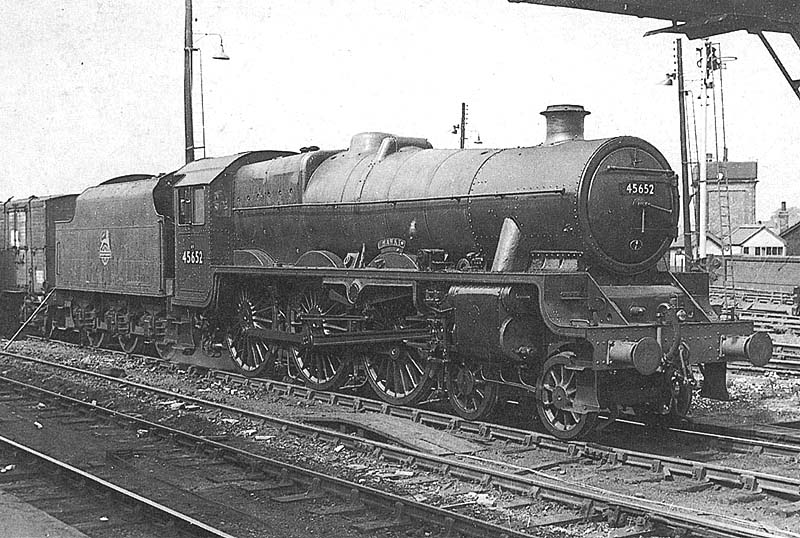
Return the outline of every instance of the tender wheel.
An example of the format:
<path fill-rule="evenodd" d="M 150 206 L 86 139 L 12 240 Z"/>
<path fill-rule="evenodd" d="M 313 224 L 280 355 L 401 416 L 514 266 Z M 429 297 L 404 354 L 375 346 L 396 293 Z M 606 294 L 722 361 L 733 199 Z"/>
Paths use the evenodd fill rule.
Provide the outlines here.
<path fill-rule="evenodd" d="M 48 305 L 44 305 L 35 318 L 31 320 L 26 329 L 26 333 L 42 336 L 46 335 L 46 330 L 48 315 Z M 27 321 L 39 305 L 28 300 L 25 300 L 20 308 L 19 319 L 21 325 Z"/>
<path fill-rule="evenodd" d="M 253 377 L 272 374 L 275 368 L 278 346 L 248 332 L 251 329 L 276 329 L 281 317 L 276 310 L 272 294 L 245 289 L 241 289 L 238 294 L 235 313 L 226 332 L 226 343 L 235 367 L 242 374 L 249 377 Z"/>
<path fill-rule="evenodd" d="M 588 435 L 595 427 L 598 414 L 594 412 L 590 413 L 578 413 L 569 409 L 574 401 L 578 389 L 577 382 L 577 372 L 568 368 L 568 362 L 574 356 L 570 353 L 561 353 L 552 357 L 545 362 L 542 373 L 537 382 L 537 387 L 540 397 L 537 401 L 537 412 L 543 424 L 549 433 L 561 439 L 571 440 Z"/>
<path fill-rule="evenodd" d="M 352 371 L 352 362 L 347 357 L 347 349 L 328 347 L 315 349 L 298 346 L 288 346 L 287 350 L 290 359 L 308 387 L 318 390 L 335 390 L 344 386 Z M 312 334 L 330 334 L 346 332 L 348 327 L 343 323 L 337 323 L 335 317 L 339 312 L 340 306 L 329 299 L 324 289 L 306 291 L 293 298 L 290 305 L 289 331 L 297 334 L 308 328 Z"/>
<path fill-rule="evenodd" d="M 173 351 L 173 347 L 172 343 L 153 341 L 153 346 L 155 350 L 158 357 L 164 360 L 169 360 L 171 356 Z"/>
<path fill-rule="evenodd" d="M 446 376 L 448 397 L 450 403 L 456 413 L 463 418 L 470 420 L 481 420 L 489 418 L 495 409 L 499 399 L 499 388 L 497 384 L 485 380 L 480 370 L 480 366 L 473 364 L 458 364 L 450 363 L 448 367 Z"/>
<path fill-rule="evenodd" d="M 104 331 L 91 327 L 82 329 L 82 334 L 90 347 L 95 348 L 100 348 L 106 343 L 107 333 Z"/>
<path fill-rule="evenodd" d="M 139 335 L 127 334 L 118 334 L 118 342 L 123 352 L 127 354 L 133 354 L 137 352 L 140 347 L 141 339 Z"/>
<path fill-rule="evenodd" d="M 394 405 L 415 405 L 429 395 L 434 379 L 433 366 L 427 359 L 427 353 L 401 342 L 389 344 L 380 345 L 368 350 L 364 358 L 364 364 L 367 380 L 373 390 L 381 400 Z M 402 328 L 405 320 L 403 315 L 396 315 L 388 307 L 372 312 L 373 322 L 371 329 L 377 330 Z"/>
<path fill-rule="evenodd" d="M 166 341 L 166 334 L 168 323 L 169 323 L 166 317 L 163 313 L 154 314 L 155 332 L 154 337 L 152 341 L 153 347 L 157 356 L 163 360 L 167 360 L 171 359 L 174 352 L 174 348 L 173 343 Z"/>

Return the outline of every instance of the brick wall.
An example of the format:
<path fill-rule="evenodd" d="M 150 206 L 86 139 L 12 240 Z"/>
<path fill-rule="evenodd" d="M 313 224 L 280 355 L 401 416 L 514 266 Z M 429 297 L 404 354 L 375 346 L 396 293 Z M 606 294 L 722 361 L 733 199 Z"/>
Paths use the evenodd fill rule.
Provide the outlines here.
<path fill-rule="evenodd" d="M 720 228 L 719 185 L 718 176 L 721 171 L 727 178 L 730 205 L 731 232 L 743 225 L 756 223 L 756 190 L 758 171 L 757 161 L 727 161 L 718 163 L 714 162 L 708 162 L 706 170 L 708 201 L 708 232 L 720 237 Z M 699 176 L 699 168 L 695 163 L 692 167 L 693 180 L 697 180 Z"/>
<path fill-rule="evenodd" d="M 728 188 L 730 208 L 731 231 L 742 225 L 756 223 L 756 180 L 734 180 L 728 179 Z M 707 184 L 708 196 L 708 231 L 720 237 L 720 203 L 719 184 L 715 181 L 708 180 Z"/>
<path fill-rule="evenodd" d="M 800 227 L 793 226 L 782 235 L 782 237 L 786 243 L 786 254 L 789 256 L 796 256 L 800 255 Z"/>

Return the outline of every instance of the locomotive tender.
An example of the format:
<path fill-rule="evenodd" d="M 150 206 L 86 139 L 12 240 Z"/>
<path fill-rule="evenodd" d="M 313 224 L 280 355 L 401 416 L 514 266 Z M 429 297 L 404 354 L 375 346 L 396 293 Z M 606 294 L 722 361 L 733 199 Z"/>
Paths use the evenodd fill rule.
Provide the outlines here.
<path fill-rule="evenodd" d="M 533 406 L 547 431 L 565 439 L 585 436 L 594 428 L 598 414 L 630 409 L 641 412 L 686 414 L 694 383 L 691 365 L 702 365 L 705 395 L 725 399 L 725 361 L 746 358 L 758 366 L 770 361 L 772 345 L 766 333 L 753 333 L 751 322 L 720 321 L 708 302 L 708 278 L 704 273 L 673 274 L 663 269 L 663 257 L 678 230 L 678 181 L 663 155 L 648 142 L 631 136 L 583 140 L 584 108 L 564 104 L 546 109 L 547 139 L 539 146 L 504 149 L 437 150 L 425 140 L 372 132 L 355 135 L 346 151 L 260 151 L 195 161 L 165 176 L 125 176 L 90 188 L 78 197 L 73 218 L 56 224 L 56 298 L 48 314 L 53 328 L 79 331 L 95 347 L 114 337 L 127 352 L 151 341 L 162 356 L 203 356 L 213 363 L 229 362 L 247 376 L 295 376 L 318 389 L 337 389 L 348 383 L 365 382 L 386 402 L 411 405 L 444 394 L 462 417 L 486 418 L 508 398 Z"/>

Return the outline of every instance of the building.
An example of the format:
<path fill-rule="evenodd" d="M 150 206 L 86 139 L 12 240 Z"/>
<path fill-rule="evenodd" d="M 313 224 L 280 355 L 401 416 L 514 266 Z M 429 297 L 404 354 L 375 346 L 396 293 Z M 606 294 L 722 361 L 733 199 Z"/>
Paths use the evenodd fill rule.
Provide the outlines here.
<path fill-rule="evenodd" d="M 800 221 L 793 225 L 782 230 L 780 234 L 786 245 L 786 254 L 790 256 L 795 256 L 800 255 Z"/>
<path fill-rule="evenodd" d="M 740 258 L 753 257 L 777 257 L 786 256 L 787 248 L 785 240 L 765 225 L 761 224 L 739 226 L 731 235 L 731 254 Z M 669 265 L 674 270 L 682 271 L 687 269 L 686 264 L 683 245 L 683 238 L 679 237 L 673 241 L 669 253 Z M 707 233 L 706 255 L 717 257 L 723 256 L 724 246 L 724 241 L 712 233 Z M 796 239 L 800 244 L 800 223 L 793 228 L 797 228 Z"/>
<path fill-rule="evenodd" d="M 752 224 L 739 227 L 732 232 L 731 239 L 732 254 L 738 255 L 762 257 L 773 256 L 786 256 L 786 245 L 784 239 L 766 226 L 762 224 Z"/>
<path fill-rule="evenodd" d="M 744 225 L 749 225 L 756 222 L 756 202 L 757 162 L 749 161 L 742 162 L 725 161 L 721 162 L 707 162 L 706 170 L 707 186 L 708 232 L 721 237 L 720 210 L 720 174 L 727 179 L 727 185 L 730 211 L 730 229 L 734 230 Z M 699 178 L 699 170 L 696 164 L 693 170 L 694 179 Z"/>
<path fill-rule="evenodd" d="M 692 270 L 687 262 L 685 254 L 684 241 L 683 236 L 679 236 L 673 240 L 668 253 L 668 257 L 667 261 L 671 270 L 680 272 Z M 709 233 L 707 236 L 707 256 L 722 256 L 722 241 L 713 234 Z"/>

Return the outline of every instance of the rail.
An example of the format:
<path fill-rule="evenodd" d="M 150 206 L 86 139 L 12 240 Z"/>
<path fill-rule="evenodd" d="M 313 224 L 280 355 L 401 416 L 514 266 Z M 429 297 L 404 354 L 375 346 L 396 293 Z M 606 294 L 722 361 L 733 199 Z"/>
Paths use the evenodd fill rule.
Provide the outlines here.
<path fill-rule="evenodd" d="M 73 367 L 26 356 L 5 352 L 7 356 L 108 380 L 114 383 L 137 387 L 169 397 L 246 416 L 276 425 L 286 431 L 336 441 L 350 447 L 364 447 L 390 461 L 415 465 L 433 471 L 447 473 L 459 478 L 491 485 L 523 495 L 535 494 L 541 497 L 574 505 L 589 502 L 593 514 L 617 513 L 632 517 L 645 517 L 666 526 L 704 536 L 748 538 L 777 536 L 761 529 L 720 521 L 685 507 L 679 514 L 657 502 L 631 498 L 610 492 L 584 488 L 543 475 L 533 474 L 521 475 L 492 470 L 490 465 L 476 465 L 375 441 L 356 438 L 345 432 L 338 432 L 233 407 Z M 565 442 L 546 435 L 499 425 L 467 421 L 436 412 L 392 406 L 377 401 L 331 393 L 325 393 L 274 381 L 237 378 L 241 383 L 258 383 L 275 390 L 278 386 L 306 399 L 332 398 L 334 405 L 343 405 L 359 410 L 373 410 L 410 419 L 423 424 L 460 430 L 500 441 L 520 443 L 524 446 L 548 448 L 576 456 L 596 457 L 661 473 L 665 472 L 740 487 L 746 490 L 758 490 L 793 496 L 800 496 L 800 483 L 795 480 L 757 472 L 732 469 L 716 465 L 576 442 Z M 800 447 L 771 442 L 758 442 L 765 450 L 796 454 Z M 202 438 L 198 443 L 210 448 L 227 449 L 224 445 Z M 99 410 L 97 405 L 75 400 L 76 404 Z M 104 409 L 104 412 L 120 416 L 118 411 Z M 148 425 L 148 427 L 167 428 L 160 425 Z M 185 435 L 180 433 L 170 431 L 170 435 Z M 736 442 L 748 442 L 737 438 Z"/>
<path fill-rule="evenodd" d="M 734 293 L 737 300 L 747 303 L 758 304 L 772 304 L 793 306 L 795 299 L 794 293 L 775 290 L 743 288 L 735 288 Z M 725 289 L 718 286 L 710 286 L 709 290 L 712 300 L 721 299 Z"/>
<path fill-rule="evenodd" d="M 76 483 L 90 484 L 96 489 L 122 499 L 127 503 L 148 511 L 151 514 L 157 514 L 162 520 L 170 522 L 191 535 L 213 538 L 235 538 L 234 536 L 215 528 L 185 514 L 179 512 L 85 471 L 75 467 L 43 453 L 37 451 L 14 440 L 0 436 L 0 444 L 42 462 L 64 476 L 74 477 Z"/>

